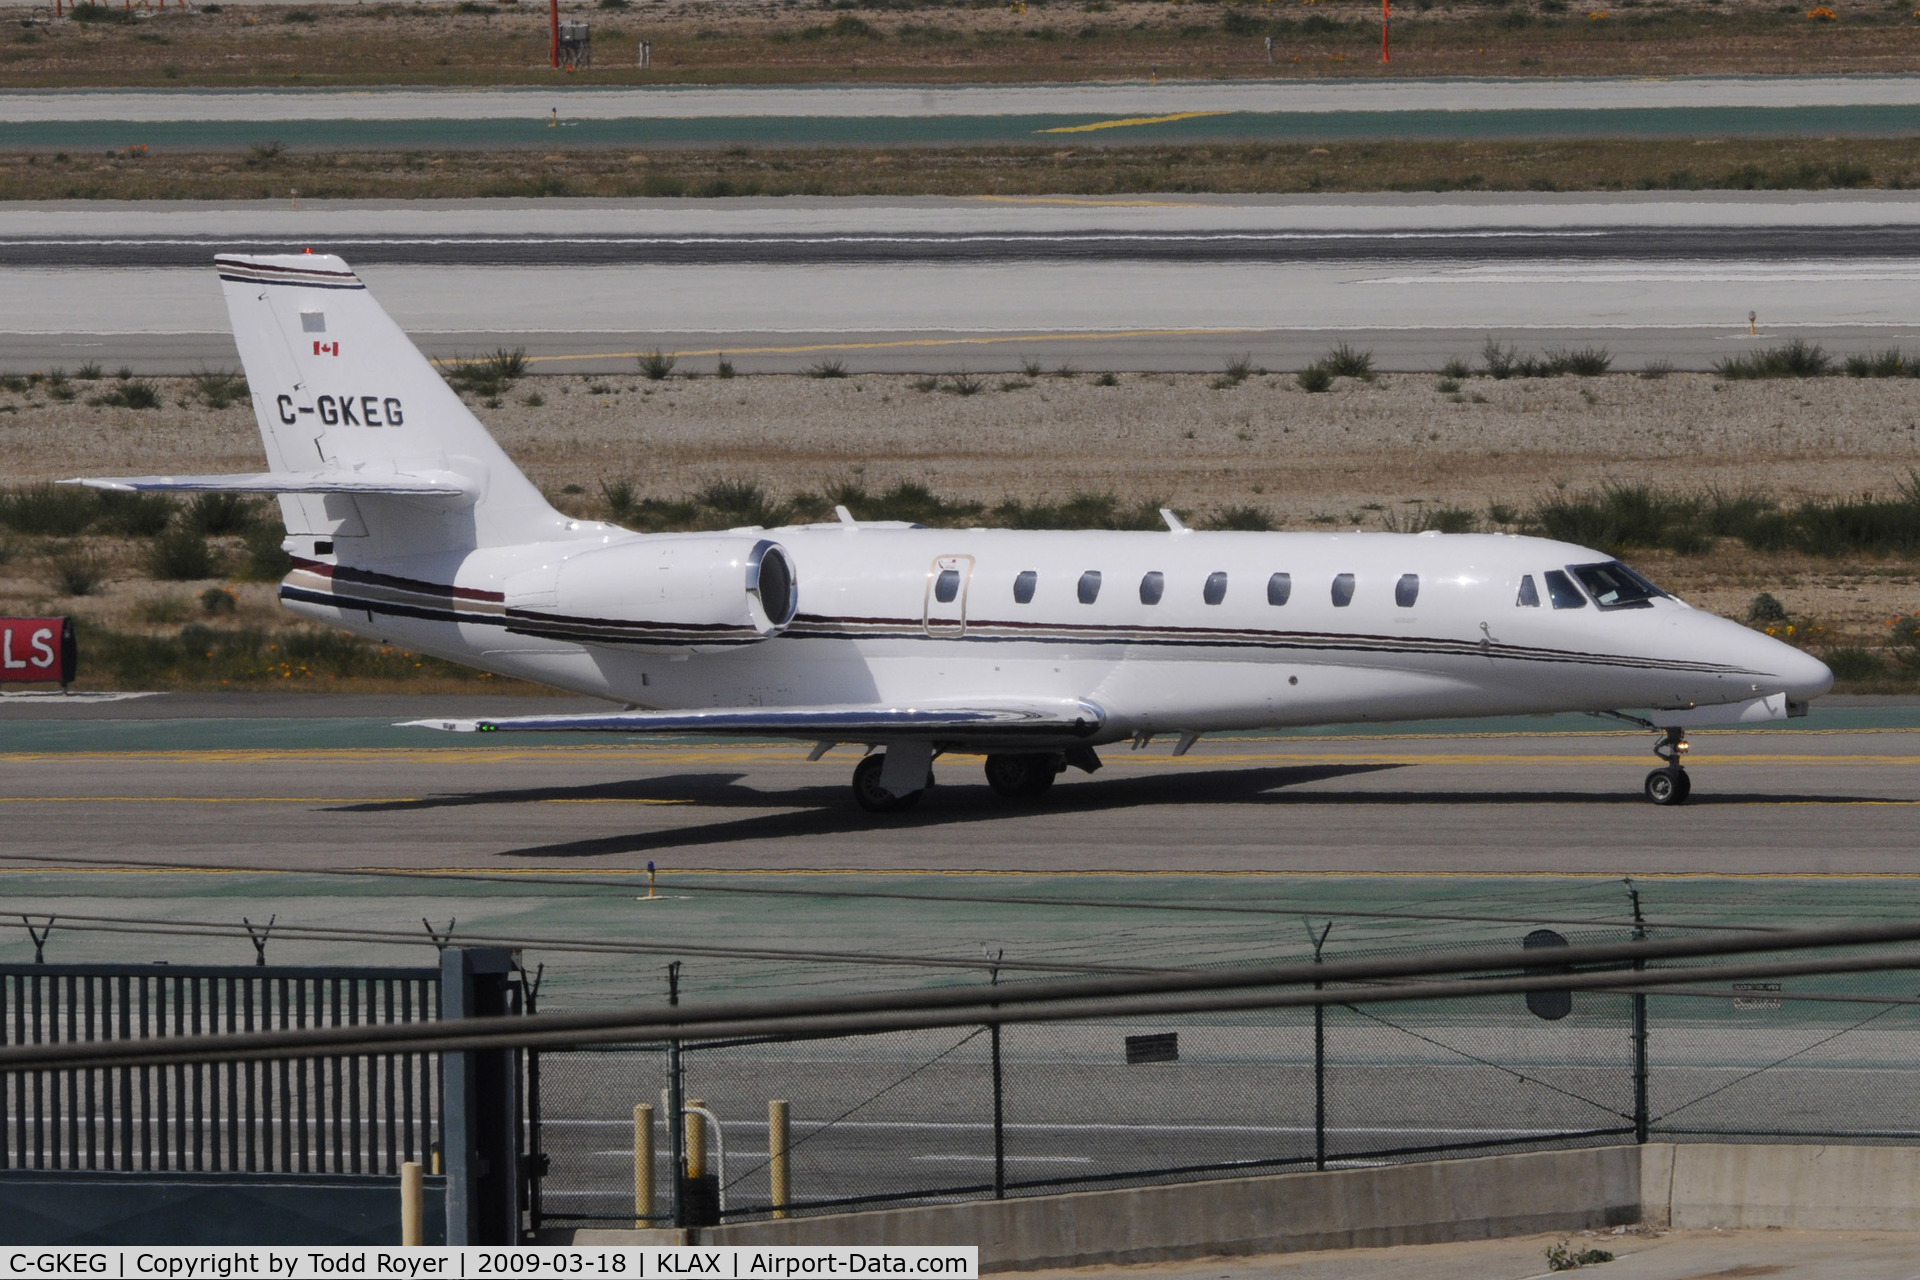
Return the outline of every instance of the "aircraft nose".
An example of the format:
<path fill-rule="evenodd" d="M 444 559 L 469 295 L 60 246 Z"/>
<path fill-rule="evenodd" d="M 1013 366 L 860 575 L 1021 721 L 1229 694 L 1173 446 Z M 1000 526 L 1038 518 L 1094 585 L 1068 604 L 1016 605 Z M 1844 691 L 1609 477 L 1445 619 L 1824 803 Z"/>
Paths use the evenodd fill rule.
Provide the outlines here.
<path fill-rule="evenodd" d="M 1824 662 L 1800 649 L 1735 623 L 1729 623 L 1736 630 L 1744 634 L 1740 643 L 1742 664 L 1754 671 L 1768 673 L 1791 701 L 1802 702 L 1819 696 L 1831 690 L 1834 680 L 1833 673 Z"/>

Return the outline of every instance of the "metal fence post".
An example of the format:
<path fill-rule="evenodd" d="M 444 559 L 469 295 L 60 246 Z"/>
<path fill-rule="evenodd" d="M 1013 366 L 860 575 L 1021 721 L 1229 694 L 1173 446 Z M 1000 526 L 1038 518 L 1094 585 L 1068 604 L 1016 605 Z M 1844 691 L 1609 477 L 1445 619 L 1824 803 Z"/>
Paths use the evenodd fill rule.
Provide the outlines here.
<path fill-rule="evenodd" d="M 670 1141 L 670 1161 L 673 1173 L 671 1189 L 671 1208 L 673 1225 L 678 1229 L 687 1226 L 684 1186 L 687 1173 L 685 1142 L 685 1116 L 681 1043 L 676 1039 L 668 1044 L 669 1074 L 668 1129 Z"/>
<path fill-rule="evenodd" d="M 994 1199 L 1005 1199 L 1005 1158 L 1003 1090 L 1000 1023 L 990 1024 L 993 1097 L 994 1165 Z"/>
<path fill-rule="evenodd" d="M 1632 995 L 1633 1043 L 1634 1125 L 1636 1142 L 1643 1144 L 1649 1141 L 1650 1122 L 1648 1088 L 1649 1084 L 1647 998 L 1643 992 Z M 1645 941 L 1646 933 L 1638 889 L 1630 879 L 1626 882 L 1634 919 L 1633 939 L 1637 941 Z M 1636 959 L 1633 966 L 1636 971 L 1644 970 L 1644 961 Z"/>
<path fill-rule="evenodd" d="M 520 1087 L 517 1049 L 449 1052 L 440 1055 L 443 1078 L 442 1147 L 446 1177 L 447 1242 L 452 1245 L 519 1244 L 519 1119 Z M 502 948 L 446 948 L 441 951 L 442 975 L 441 1012 L 443 1018 L 503 1016 L 513 1011 L 509 988 L 514 970 L 514 954 Z"/>
<path fill-rule="evenodd" d="M 1315 1099 L 1315 1167 L 1318 1172 L 1326 1169 L 1325 1047 L 1325 1005 L 1316 1002 L 1314 1009 Z M 1313 940 L 1315 965 L 1321 963 L 1323 946 L 1331 928 L 1330 921 Z M 1323 984 L 1316 980 L 1314 987 L 1316 991 L 1323 989 Z"/>
<path fill-rule="evenodd" d="M 989 1025 L 990 1038 L 993 1099 L 994 1163 L 994 1199 L 1005 1199 L 1004 1102 L 1002 1064 L 1002 1027 L 996 1022 Z M 997 986 L 999 962 L 1005 951 L 1001 948 L 992 953 L 989 970 L 990 986 Z"/>

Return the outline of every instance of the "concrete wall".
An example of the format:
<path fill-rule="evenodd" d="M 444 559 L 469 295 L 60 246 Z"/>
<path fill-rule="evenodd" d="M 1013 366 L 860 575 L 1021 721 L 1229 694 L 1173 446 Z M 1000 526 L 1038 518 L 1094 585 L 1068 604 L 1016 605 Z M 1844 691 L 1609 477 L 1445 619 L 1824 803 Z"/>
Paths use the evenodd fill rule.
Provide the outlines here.
<path fill-rule="evenodd" d="M 744 1224 L 699 1231 L 702 1244 L 977 1243 L 982 1269 L 1005 1270 L 1459 1240 L 1606 1226 L 1634 1221 L 1640 1214 L 1640 1157 L 1633 1147 L 1536 1153 L 1105 1191 Z"/>
<path fill-rule="evenodd" d="M 1877 1230 L 1920 1231 L 1920 1149 L 1910 1147 L 1716 1144 L 1656 1144 L 1643 1149 L 1642 1184 L 1645 1218 L 1650 1224 L 1686 1228 L 1794 1228 L 1814 1230 Z"/>
<path fill-rule="evenodd" d="M 1464 1240 L 1640 1222 L 1685 1228 L 1786 1227 L 1820 1230 L 1920 1230 L 1920 1148 L 1785 1145 L 1651 1144 L 1478 1158 L 856 1213 L 674 1232 L 587 1231 L 543 1233 L 544 1243 L 879 1244 L 978 1244 L 982 1270 L 1002 1271 L 1242 1254 Z"/>

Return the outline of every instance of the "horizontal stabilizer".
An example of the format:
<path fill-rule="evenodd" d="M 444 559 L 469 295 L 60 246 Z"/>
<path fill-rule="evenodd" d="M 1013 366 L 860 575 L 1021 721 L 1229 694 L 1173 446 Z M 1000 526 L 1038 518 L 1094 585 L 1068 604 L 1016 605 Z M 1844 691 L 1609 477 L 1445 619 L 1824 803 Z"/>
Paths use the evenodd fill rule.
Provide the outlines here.
<path fill-rule="evenodd" d="M 583 732 L 740 734 L 852 741 L 898 737 L 1090 736 L 1102 726 L 1105 712 L 1093 704 L 1077 701 L 991 705 L 960 705 L 939 707 L 831 706 L 792 708 L 739 707 L 681 711 L 647 712 L 640 711 L 459 720 L 419 720 L 401 725 L 460 732 L 578 731 Z"/>
<path fill-rule="evenodd" d="M 122 492 L 224 492 L 274 494 L 336 494 L 429 497 L 459 497 L 472 495 L 472 484 L 465 477 L 449 472 L 363 474 L 336 472 L 279 472 L 192 476 L 99 477 L 70 479 L 61 483 Z"/>

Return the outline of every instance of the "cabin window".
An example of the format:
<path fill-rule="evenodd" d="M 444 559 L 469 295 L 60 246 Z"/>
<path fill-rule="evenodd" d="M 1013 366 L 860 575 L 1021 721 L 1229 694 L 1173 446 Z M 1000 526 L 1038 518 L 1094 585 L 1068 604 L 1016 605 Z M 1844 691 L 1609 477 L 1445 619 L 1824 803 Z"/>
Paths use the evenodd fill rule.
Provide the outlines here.
<path fill-rule="evenodd" d="M 1141 603 L 1147 605 L 1157 605 L 1162 599 L 1164 592 L 1164 574 L 1159 571 L 1150 571 L 1144 575 L 1140 583 L 1139 594 Z"/>
<path fill-rule="evenodd" d="M 1014 601 L 1019 604 L 1027 604 L 1032 601 L 1037 583 L 1037 571 L 1021 571 L 1015 578 L 1013 590 Z"/>
<path fill-rule="evenodd" d="M 1419 595 L 1420 582 L 1418 574 L 1402 574 L 1397 581 L 1395 589 L 1395 603 L 1399 608 L 1413 608 Z"/>
<path fill-rule="evenodd" d="M 1267 598 L 1270 605 L 1277 607 L 1287 604 L 1291 591 L 1291 573 L 1277 572 L 1270 576 L 1267 586 Z"/>
<path fill-rule="evenodd" d="M 1550 570 L 1544 574 L 1552 607 L 1556 609 L 1575 609 L 1585 607 L 1587 601 L 1565 572 L 1558 570 Z"/>
<path fill-rule="evenodd" d="M 1080 603 L 1087 605 L 1095 603 L 1101 587 L 1102 575 L 1100 571 L 1085 571 L 1079 578 L 1077 592 Z"/>
<path fill-rule="evenodd" d="M 1217 571 L 1210 574 L 1206 581 L 1203 591 L 1204 602 L 1208 605 L 1219 605 L 1224 600 L 1228 583 L 1228 574 L 1222 571 Z"/>
<path fill-rule="evenodd" d="M 959 592 L 961 575 L 958 569 L 949 568 L 940 571 L 934 585 L 934 598 L 941 603 L 952 603 Z"/>
<path fill-rule="evenodd" d="M 1331 598 L 1334 607 L 1347 607 L 1351 603 L 1355 588 L 1355 574 L 1343 573 L 1335 576 L 1332 583 Z"/>
<path fill-rule="evenodd" d="M 1541 602 L 1533 576 L 1529 574 L 1522 577 L 1518 591 L 1516 602 L 1516 607 L 1539 607 Z"/>
<path fill-rule="evenodd" d="M 1569 570 L 1587 590 L 1597 605 L 1604 610 L 1624 608 L 1651 608 L 1653 598 L 1666 597 L 1666 593 L 1646 579 L 1619 562 L 1579 566 L 1569 566 Z"/>

